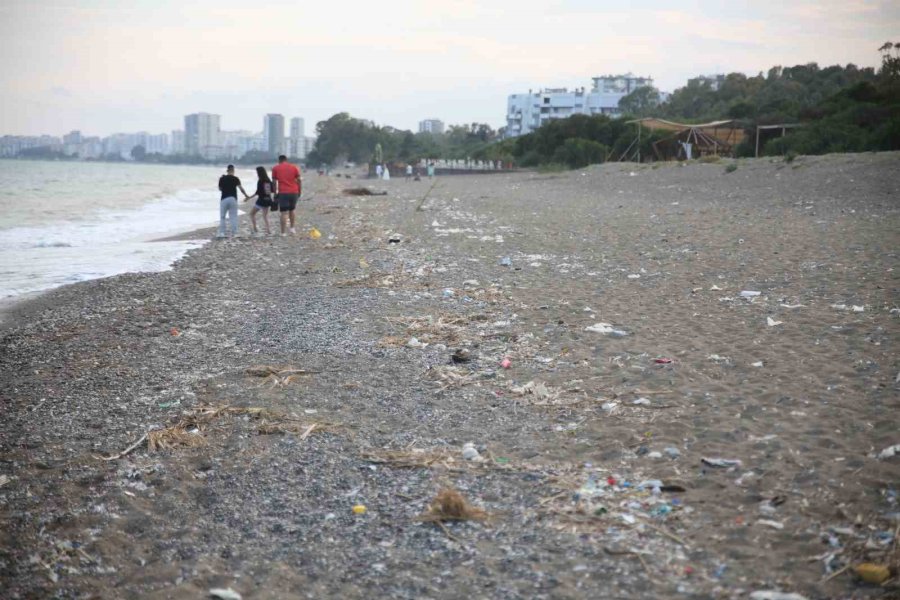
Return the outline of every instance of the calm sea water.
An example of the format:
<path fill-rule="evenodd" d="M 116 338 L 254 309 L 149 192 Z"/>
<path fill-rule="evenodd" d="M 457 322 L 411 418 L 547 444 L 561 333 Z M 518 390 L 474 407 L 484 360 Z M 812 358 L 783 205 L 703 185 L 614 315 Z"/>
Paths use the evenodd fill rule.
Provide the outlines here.
<path fill-rule="evenodd" d="M 190 248 L 203 242 L 156 242 L 152 240 L 218 223 L 217 179 L 224 171 L 216 166 L 174 166 L 131 164 L 0 160 L 0 212 L 0 299 L 9 299 L 75 282 L 129 272 L 166 270 Z M 246 187 L 256 181 L 254 172 L 238 172 Z"/>

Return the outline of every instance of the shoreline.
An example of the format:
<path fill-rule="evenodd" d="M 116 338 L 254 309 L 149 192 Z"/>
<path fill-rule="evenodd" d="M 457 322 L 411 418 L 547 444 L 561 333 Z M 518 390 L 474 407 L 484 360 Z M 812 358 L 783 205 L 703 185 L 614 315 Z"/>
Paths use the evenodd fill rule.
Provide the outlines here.
<path fill-rule="evenodd" d="M 900 153 L 743 162 L 729 174 L 717 163 L 660 168 L 613 164 L 564 173 L 442 178 L 423 202 L 428 186 L 399 180 L 381 183 L 389 196 L 341 196 L 342 180 L 309 177 L 314 199 L 298 207 L 298 230 L 316 225 L 323 237 L 250 238 L 193 249 L 166 272 L 123 275 L 60 287 L 24 304 L 15 328 L 0 326 L 0 394 L 9 399 L 0 429 L 0 518 L 10 525 L 0 532 L 1 584 L 19 596 L 198 597 L 214 586 L 287 599 L 303 588 L 316 597 L 630 597 L 707 597 L 778 588 L 812 597 L 882 598 L 896 590 L 860 586 L 848 575 L 829 578 L 849 556 L 892 561 L 890 482 L 900 480 L 900 462 L 875 456 L 897 440 L 897 290 Z M 422 519 L 439 489 L 450 486 L 490 519 L 434 524 Z M 165 447 L 138 446 L 113 461 L 151 429 L 172 432 Z M 822 553 L 828 535 L 845 550 L 835 564 L 805 559 Z M 467 459 L 463 446 L 472 442 L 480 460 Z"/>

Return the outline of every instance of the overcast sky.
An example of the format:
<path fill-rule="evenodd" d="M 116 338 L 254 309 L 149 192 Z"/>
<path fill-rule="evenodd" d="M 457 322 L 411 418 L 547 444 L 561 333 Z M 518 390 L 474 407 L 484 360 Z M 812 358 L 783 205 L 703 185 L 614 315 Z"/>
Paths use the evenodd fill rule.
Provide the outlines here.
<path fill-rule="evenodd" d="M 448 123 L 486 122 L 497 128 L 505 123 L 506 96 L 533 88 L 590 86 L 591 76 L 629 72 L 654 78 L 658 88 L 670 92 L 697 74 L 738 71 L 753 74 L 775 65 L 808 63 L 876 66 L 881 60 L 876 48 L 900 35 L 900 3 L 896 0 L 763 0 L 724 3 L 706 0 L 609 2 L 601 0 L 360 1 L 102 0 L 0 0 L 0 134 L 61 134 L 75 128 L 92 135 L 139 131 L 164 132 L 182 128 L 184 114 L 201 111 L 221 114 L 223 129 L 262 130 L 262 117 L 268 111 L 306 118 L 306 135 L 312 134 L 316 122 L 341 111 L 377 122 L 414 130 L 422 118 L 439 118 Z"/>

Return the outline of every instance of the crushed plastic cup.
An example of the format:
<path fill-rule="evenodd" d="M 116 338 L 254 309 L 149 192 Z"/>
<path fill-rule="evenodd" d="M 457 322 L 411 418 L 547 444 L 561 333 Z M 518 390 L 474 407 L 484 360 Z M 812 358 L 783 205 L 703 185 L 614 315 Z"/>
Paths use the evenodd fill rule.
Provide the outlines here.
<path fill-rule="evenodd" d="M 317 239 L 321 238 L 322 234 L 321 233 L 317 228 L 314 227 L 309 230 L 309 237 L 312 239 Z"/>

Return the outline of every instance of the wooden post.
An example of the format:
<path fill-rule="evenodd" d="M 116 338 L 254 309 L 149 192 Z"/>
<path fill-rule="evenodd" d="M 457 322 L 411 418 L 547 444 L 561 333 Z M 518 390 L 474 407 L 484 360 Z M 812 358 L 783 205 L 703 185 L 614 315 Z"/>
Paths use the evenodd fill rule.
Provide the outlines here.
<path fill-rule="evenodd" d="M 757 125 L 756 134 L 756 143 L 755 154 L 755 158 L 759 158 L 759 143 L 760 127 L 761 126 Z"/>
<path fill-rule="evenodd" d="M 638 135 L 637 158 L 637 162 L 640 163 L 641 161 L 641 157 L 640 153 L 641 149 L 640 142 L 641 144 L 641 132 L 642 126 L 640 120 L 637 125 L 638 125 Z"/>

